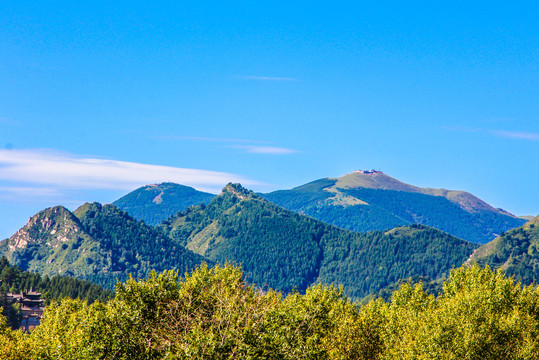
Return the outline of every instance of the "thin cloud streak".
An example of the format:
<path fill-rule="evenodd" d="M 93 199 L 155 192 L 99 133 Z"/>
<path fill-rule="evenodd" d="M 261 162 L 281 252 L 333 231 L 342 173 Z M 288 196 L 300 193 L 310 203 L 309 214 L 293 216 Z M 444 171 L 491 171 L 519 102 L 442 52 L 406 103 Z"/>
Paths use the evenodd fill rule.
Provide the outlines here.
<path fill-rule="evenodd" d="M 442 126 L 441 129 L 448 131 L 464 132 L 471 133 L 480 133 L 493 135 L 499 137 L 519 139 L 528 140 L 539 141 L 539 133 L 527 132 L 520 132 L 500 130 L 485 129 L 475 128 L 470 128 L 458 126 Z"/>
<path fill-rule="evenodd" d="M 299 151 L 292 149 L 280 147 L 260 146 L 251 146 L 237 145 L 230 148 L 233 148 L 243 150 L 249 153 L 260 154 L 283 155 L 291 154 L 296 153 Z"/>
<path fill-rule="evenodd" d="M 152 183 L 173 182 L 191 186 L 204 191 L 217 192 L 228 182 L 239 182 L 246 185 L 262 185 L 261 183 L 229 173 L 205 170 L 146 164 L 106 159 L 90 158 L 47 150 L 0 150 L 0 180 L 23 182 L 30 184 L 53 186 L 66 189 L 110 189 L 125 190 Z"/>
<path fill-rule="evenodd" d="M 58 189 L 41 187 L 29 187 L 7 186 L 0 186 L 0 199 L 5 200 L 20 200 L 29 199 L 36 200 L 37 198 L 42 199 L 58 198 L 62 197 L 62 193 Z"/>
<path fill-rule="evenodd" d="M 302 81 L 296 78 L 278 77 L 256 76 L 255 76 L 244 76 L 241 78 L 247 80 L 264 81 L 283 82 L 295 82 Z"/>
<path fill-rule="evenodd" d="M 441 126 L 442 129 L 447 131 L 460 132 L 469 132 L 467 133 L 481 132 L 482 130 L 478 128 L 465 127 L 459 126 Z"/>
<path fill-rule="evenodd" d="M 263 143 L 268 144 L 271 142 L 265 141 L 254 140 L 248 139 L 222 138 L 202 137 L 186 136 L 163 135 L 161 136 L 156 136 L 152 138 L 157 140 L 174 141 L 191 141 L 208 142 L 212 142 L 245 143 Z"/>
<path fill-rule="evenodd" d="M 510 138 L 521 139 L 539 141 L 539 133 L 525 132 L 517 132 L 507 131 L 495 130 L 491 130 L 490 132 L 495 135 L 501 137 Z"/>

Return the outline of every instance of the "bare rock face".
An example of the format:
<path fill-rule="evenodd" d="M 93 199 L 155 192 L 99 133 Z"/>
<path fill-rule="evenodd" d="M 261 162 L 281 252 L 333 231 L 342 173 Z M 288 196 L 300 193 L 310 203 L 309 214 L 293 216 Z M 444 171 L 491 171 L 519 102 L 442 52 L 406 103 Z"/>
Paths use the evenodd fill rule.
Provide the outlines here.
<path fill-rule="evenodd" d="M 45 243 L 50 246 L 55 247 L 71 239 L 83 230 L 78 219 L 67 209 L 61 206 L 51 207 L 40 212 L 29 219 L 28 223 L 8 240 L 8 247 L 11 252 L 27 247 L 31 243 Z"/>

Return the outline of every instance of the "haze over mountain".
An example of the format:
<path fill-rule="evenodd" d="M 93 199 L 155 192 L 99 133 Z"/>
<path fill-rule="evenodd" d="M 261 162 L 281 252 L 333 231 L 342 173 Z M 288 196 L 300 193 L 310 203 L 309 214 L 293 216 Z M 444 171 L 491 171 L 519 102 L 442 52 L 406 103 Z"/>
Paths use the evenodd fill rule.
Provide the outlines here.
<path fill-rule="evenodd" d="M 206 204 L 216 195 L 199 191 L 191 187 L 168 182 L 166 183 L 148 185 L 137 189 L 127 194 L 114 202 L 112 204 L 129 213 L 129 215 L 150 225 L 156 225 L 167 218 L 171 215 L 184 210 L 193 205 Z"/>
<path fill-rule="evenodd" d="M 501 209 L 496 209 L 468 192 L 442 189 L 421 188 L 401 182 L 379 171 L 372 171 L 359 170 L 338 178 L 325 178 L 288 190 L 276 191 L 262 196 L 276 204 L 343 228 L 358 231 L 365 231 L 390 228 L 395 226 L 416 223 L 427 225 L 447 232 L 460 238 L 479 243 L 485 243 L 495 238 L 498 234 L 521 225 L 526 221 L 515 216 Z"/>

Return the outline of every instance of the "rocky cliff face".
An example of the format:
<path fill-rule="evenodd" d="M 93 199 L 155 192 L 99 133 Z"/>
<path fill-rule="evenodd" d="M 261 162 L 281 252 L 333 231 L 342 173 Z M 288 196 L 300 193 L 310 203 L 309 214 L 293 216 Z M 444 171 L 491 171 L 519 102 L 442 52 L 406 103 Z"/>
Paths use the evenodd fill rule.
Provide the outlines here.
<path fill-rule="evenodd" d="M 10 251 L 14 251 L 25 248 L 31 243 L 45 243 L 50 246 L 56 247 L 67 241 L 72 240 L 80 235 L 83 231 L 82 227 L 78 219 L 67 209 L 61 206 L 56 206 L 42 211 L 30 218 L 27 224 L 15 234 L 7 240 L 7 245 Z"/>

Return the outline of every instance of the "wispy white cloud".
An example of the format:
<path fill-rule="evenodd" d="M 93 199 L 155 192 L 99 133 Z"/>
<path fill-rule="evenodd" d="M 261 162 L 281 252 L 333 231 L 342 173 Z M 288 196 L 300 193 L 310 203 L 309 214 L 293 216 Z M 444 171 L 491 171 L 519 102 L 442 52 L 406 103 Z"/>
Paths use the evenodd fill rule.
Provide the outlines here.
<path fill-rule="evenodd" d="M 510 131 L 494 130 L 490 130 L 491 133 L 497 136 L 502 137 L 519 139 L 532 140 L 539 141 L 539 133 L 527 132 L 516 132 Z"/>
<path fill-rule="evenodd" d="M 188 136 L 164 135 L 159 136 L 154 136 L 153 139 L 169 141 L 191 141 L 210 142 L 214 142 L 237 143 L 265 143 L 267 144 L 271 142 L 265 141 L 247 139 L 225 138 L 202 137 Z"/>
<path fill-rule="evenodd" d="M 464 132 L 475 133 L 479 133 L 492 135 L 500 137 L 519 139 L 539 141 L 539 133 L 529 132 L 521 132 L 513 131 L 497 130 L 477 128 L 457 126 L 442 126 L 441 128 L 448 131 Z"/>
<path fill-rule="evenodd" d="M 231 143 L 235 143 L 235 145 L 229 145 L 226 147 L 243 150 L 245 152 L 255 154 L 261 154 L 284 155 L 299 152 L 296 150 L 282 147 L 270 146 L 273 142 L 247 139 L 223 138 L 201 137 L 180 136 L 168 135 L 159 136 L 154 138 L 162 140 L 193 141 L 214 142 Z M 261 144 L 269 144 L 267 145 L 259 145 Z"/>
<path fill-rule="evenodd" d="M 265 146 L 245 145 L 235 145 L 229 147 L 233 148 L 243 150 L 249 153 L 261 154 L 282 155 L 297 153 L 298 151 L 293 149 L 280 147 Z"/>
<path fill-rule="evenodd" d="M 174 167 L 87 157 L 41 149 L 33 149 L 31 150 L 0 150 L 0 180 L 44 186 L 51 186 L 64 189 L 120 189 L 125 190 L 152 183 L 158 183 L 167 181 L 192 186 L 198 189 L 217 193 L 227 182 L 239 182 L 245 185 L 260 185 L 260 183 L 235 174 L 206 170 Z"/>
<path fill-rule="evenodd" d="M 58 198 L 62 197 L 62 193 L 58 189 L 47 187 L 31 187 L 9 186 L 0 186 L 0 199 L 7 200 L 13 200 L 30 199 L 30 198 L 34 200 L 39 199 L 43 199 Z"/>
<path fill-rule="evenodd" d="M 441 126 L 442 129 L 447 131 L 462 132 L 467 132 L 471 133 L 476 132 L 480 132 L 483 130 L 479 128 L 467 127 L 465 127 L 457 125 L 455 126 Z"/>
<path fill-rule="evenodd" d="M 294 78 L 282 77 L 278 77 L 258 76 L 243 76 L 240 78 L 247 80 L 264 81 L 285 82 L 294 82 L 301 81 L 301 80 Z"/>

